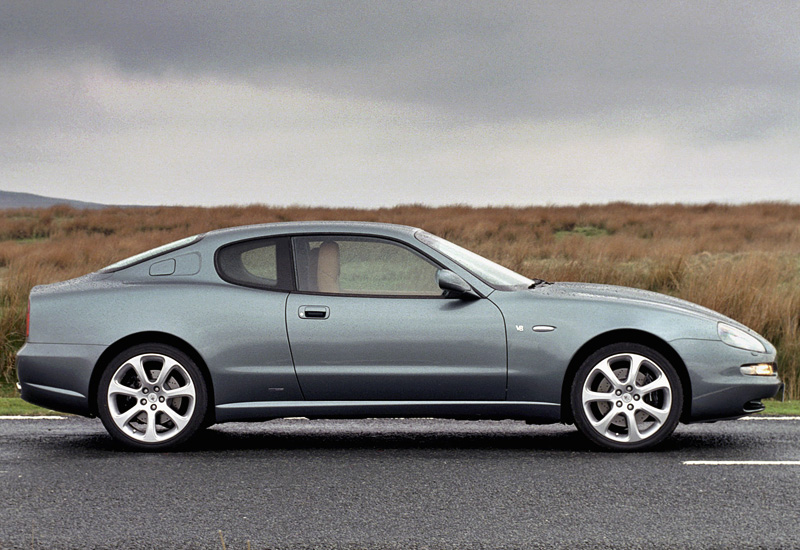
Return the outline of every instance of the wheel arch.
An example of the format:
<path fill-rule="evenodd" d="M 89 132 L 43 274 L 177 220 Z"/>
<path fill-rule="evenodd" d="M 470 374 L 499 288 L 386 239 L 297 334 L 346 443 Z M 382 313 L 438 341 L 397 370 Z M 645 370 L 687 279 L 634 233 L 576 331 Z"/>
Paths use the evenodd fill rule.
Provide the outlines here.
<path fill-rule="evenodd" d="M 203 375 L 208 391 L 208 405 L 206 415 L 206 422 L 214 422 L 214 390 L 210 373 L 206 363 L 196 349 L 183 339 L 167 333 L 152 332 L 142 332 L 126 336 L 110 345 L 101 355 L 95 364 L 90 381 L 89 400 L 92 415 L 97 415 L 97 392 L 103 372 L 110 362 L 119 354 L 127 349 L 140 344 L 152 343 L 168 345 L 174 347 L 187 354 L 198 367 Z"/>
<path fill-rule="evenodd" d="M 634 329 L 620 329 L 601 334 L 586 342 L 573 356 L 569 364 L 563 380 L 561 392 L 561 420 L 565 423 L 573 423 L 574 421 L 570 404 L 570 392 L 575 375 L 582 364 L 592 353 L 606 346 L 624 342 L 640 344 L 649 347 L 662 354 L 675 368 L 679 376 L 684 393 L 684 400 L 681 415 L 681 421 L 688 419 L 691 409 L 691 382 L 686 365 L 678 353 L 667 342 L 651 333 Z"/>

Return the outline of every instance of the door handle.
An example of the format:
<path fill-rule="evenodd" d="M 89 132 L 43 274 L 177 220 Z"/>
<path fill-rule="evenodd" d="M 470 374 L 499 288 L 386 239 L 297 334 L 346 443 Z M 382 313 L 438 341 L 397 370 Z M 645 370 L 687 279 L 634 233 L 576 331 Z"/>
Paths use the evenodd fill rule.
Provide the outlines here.
<path fill-rule="evenodd" d="M 330 314 L 330 309 L 326 306 L 301 306 L 298 311 L 299 317 L 303 319 L 327 319 Z"/>

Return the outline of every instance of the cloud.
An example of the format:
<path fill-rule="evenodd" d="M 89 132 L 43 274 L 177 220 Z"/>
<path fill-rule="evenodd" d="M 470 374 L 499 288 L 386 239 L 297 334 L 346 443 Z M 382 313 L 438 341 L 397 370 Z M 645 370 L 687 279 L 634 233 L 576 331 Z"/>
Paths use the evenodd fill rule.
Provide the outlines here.
<path fill-rule="evenodd" d="M 781 88 L 796 93 L 800 87 L 800 8 L 795 2 L 777 3 L 728 2 L 724 3 L 558 2 L 394 2 L 221 2 L 217 3 L 101 2 L 67 0 L 56 2 L 15 2 L 3 8 L 0 30 L 0 52 L 7 56 L 26 50 L 30 55 L 60 58 L 103 58 L 123 72 L 150 75 L 174 72 L 189 76 L 214 74 L 223 78 L 255 80 L 265 86 L 309 88 L 329 93 L 426 104 L 470 116 L 545 117 L 575 116 L 591 112 L 708 99 L 732 88 Z"/>

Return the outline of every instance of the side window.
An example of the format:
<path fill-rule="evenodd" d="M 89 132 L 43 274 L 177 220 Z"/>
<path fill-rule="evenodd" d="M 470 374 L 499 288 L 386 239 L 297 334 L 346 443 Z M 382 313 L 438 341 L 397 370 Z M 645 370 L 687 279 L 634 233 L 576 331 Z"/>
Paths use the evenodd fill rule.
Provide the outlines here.
<path fill-rule="evenodd" d="M 292 290 L 291 269 L 288 257 L 288 243 L 287 239 L 259 239 L 239 242 L 224 246 L 217 251 L 215 261 L 218 273 L 226 281 L 240 285 L 277 290 Z"/>
<path fill-rule="evenodd" d="M 435 280 L 438 266 L 411 249 L 396 242 L 375 238 L 340 236 L 320 237 L 294 237 L 293 244 L 298 280 L 298 290 L 313 292 L 341 294 L 357 294 L 387 296 L 442 296 L 442 291 Z"/>

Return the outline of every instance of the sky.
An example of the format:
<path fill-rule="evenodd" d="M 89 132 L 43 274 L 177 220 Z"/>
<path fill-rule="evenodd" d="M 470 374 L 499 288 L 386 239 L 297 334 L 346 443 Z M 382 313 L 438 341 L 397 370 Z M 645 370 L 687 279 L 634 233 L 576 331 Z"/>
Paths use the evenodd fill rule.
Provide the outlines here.
<path fill-rule="evenodd" d="M 371 208 L 402 204 L 555 205 L 625 201 L 638 203 L 800 201 L 800 3 L 761 1 L 603 1 L 357 2 L 4 0 L 0 5 L 0 189 L 112 204 L 219 205 L 251 203 Z"/>

